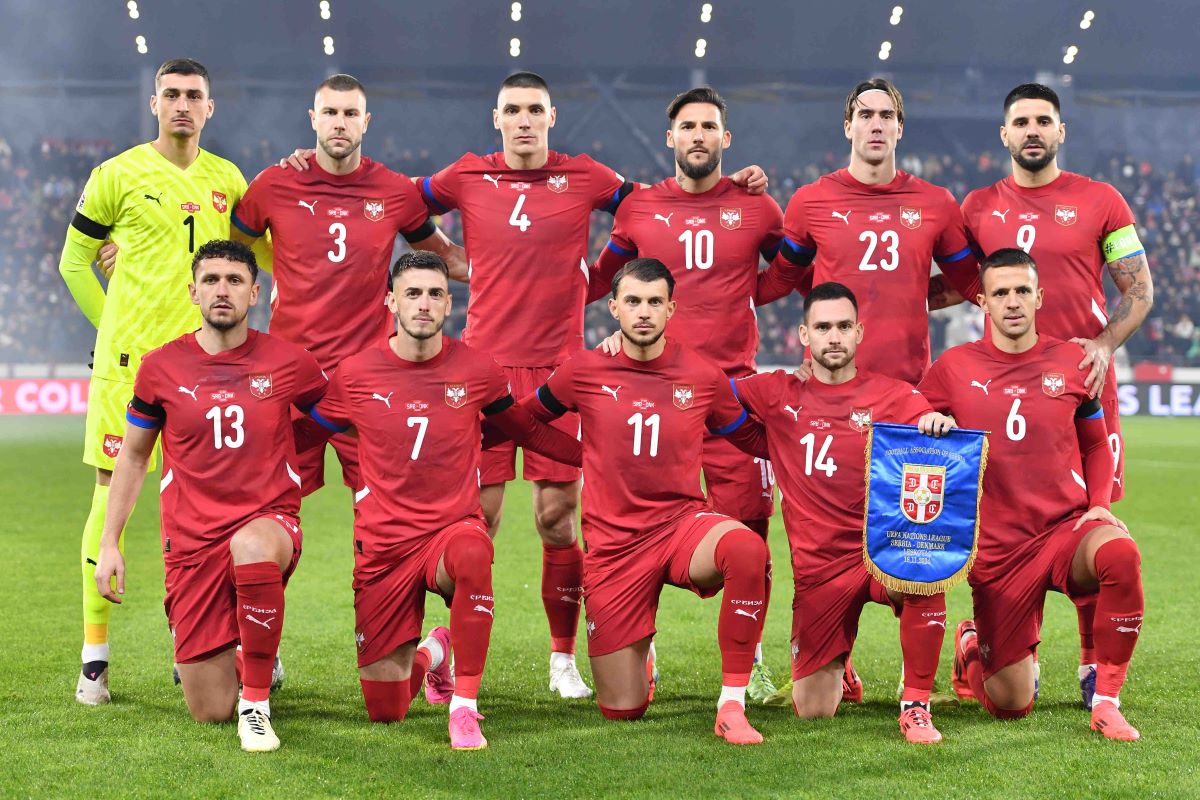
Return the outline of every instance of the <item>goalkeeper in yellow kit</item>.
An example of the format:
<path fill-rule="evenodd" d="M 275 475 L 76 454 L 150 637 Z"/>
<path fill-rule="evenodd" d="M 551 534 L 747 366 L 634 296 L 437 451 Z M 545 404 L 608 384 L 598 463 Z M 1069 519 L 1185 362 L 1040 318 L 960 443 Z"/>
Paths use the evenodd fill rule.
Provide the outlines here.
<path fill-rule="evenodd" d="M 83 462 L 96 468 L 96 482 L 82 541 L 84 643 L 76 699 L 89 706 L 108 702 L 108 623 L 112 606 L 99 595 L 93 578 L 107 503 L 108 489 L 125 428 L 125 412 L 140 361 L 147 352 L 200 326 L 200 313 L 188 296 L 193 251 L 210 240 L 230 238 L 230 214 L 247 187 L 237 166 L 199 148 L 200 132 L 214 111 L 206 68 L 189 58 L 166 61 L 157 71 L 150 109 L 158 118 L 159 132 L 154 141 L 131 148 L 93 169 L 68 229 L 59 269 L 80 309 L 97 328 L 85 431 Z M 104 291 L 91 266 L 106 239 L 118 245 L 121 263 Z M 148 467 L 155 469 L 157 449 Z"/>

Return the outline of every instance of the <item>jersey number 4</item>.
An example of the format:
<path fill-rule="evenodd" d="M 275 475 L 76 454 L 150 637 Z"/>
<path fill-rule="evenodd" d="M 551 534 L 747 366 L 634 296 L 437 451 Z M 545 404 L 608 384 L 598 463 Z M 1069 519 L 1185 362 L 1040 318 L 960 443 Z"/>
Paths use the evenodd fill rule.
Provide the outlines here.
<path fill-rule="evenodd" d="M 522 209 L 526 199 L 526 195 L 522 193 L 518 196 L 511 213 L 508 222 L 509 225 L 519 228 L 520 232 L 524 232 L 533 224 L 526 214 L 522 213 Z"/>

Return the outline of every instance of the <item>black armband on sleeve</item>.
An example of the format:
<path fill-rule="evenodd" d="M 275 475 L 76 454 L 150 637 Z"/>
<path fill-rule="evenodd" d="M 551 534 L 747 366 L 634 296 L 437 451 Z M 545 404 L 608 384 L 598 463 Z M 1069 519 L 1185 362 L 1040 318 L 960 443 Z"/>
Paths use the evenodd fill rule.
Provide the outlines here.
<path fill-rule="evenodd" d="M 635 183 L 626 180 L 614 193 L 610 204 L 603 209 L 614 216 L 622 201 L 635 190 Z"/>
<path fill-rule="evenodd" d="M 561 416 L 569 412 L 569 409 L 560 402 L 553 394 L 548 385 L 544 384 L 537 390 L 537 395 L 539 400 L 546 409 L 556 416 Z"/>
<path fill-rule="evenodd" d="M 811 265 L 815 258 L 816 254 L 816 250 L 798 244 L 785 237 L 781 242 L 779 251 L 787 261 L 797 266 L 804 267 Z"/>
<path fill-rule="evenodd" d="M 511 394 L 506 394 L 505 396 L 484 407 L 481 411 L 484 416 L 491 416 L 503 412 L 515 405 L 515 401 Z"/>
<path fill-rule="evenodd" d="M 166 417 L 166 411 L 162 406 L 149 403 L 134 394 L 129 403 L 130 407 L 139 413 L 148 417 L 151 417 L 160 421 L 164 421 Z"/>
<path fill-rule="evenodd" d="M 107 238 L 110 228 L 92 220 L 80 212 L 76 212 L 70 225 L 88 237 L 99 240 L 103 240 Z"/>
<path fill-rule="evenodd" d="M 402 230 L 401 234 L 407 242 L 412 243 L 422 241 L 433 235 L 438 228 L 431 217 L 427 217 L 424 223 L 415 230 L 406 232 Z"/>
<path fill-rule="evenodd" d="M 1103 408 L 1099 398 L 1090 398 L 1079 406 L 1075 413 L 1075 419 L 1090 419 L 1103 417 Z"/>

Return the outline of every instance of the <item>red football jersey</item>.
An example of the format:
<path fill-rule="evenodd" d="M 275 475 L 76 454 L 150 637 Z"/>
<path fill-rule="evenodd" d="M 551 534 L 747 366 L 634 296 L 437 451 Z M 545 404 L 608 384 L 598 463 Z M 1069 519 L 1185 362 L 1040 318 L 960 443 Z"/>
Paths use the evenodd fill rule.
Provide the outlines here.
<path fill-rule="evenodd" d="M 208 546 L 227 540 L 242 524 L 265 512 L 298 515 L 301 495 L 300 478 L 291 465 L 295 462 L 291 408 L 308 409 L 326 390 L 326 379 L 315 359 L 301 347 L 251 329 L 245 344 L 225 353 L 210 356 L 199 345 L 191 332 L 149 353 L 139 367 L 127 416 L 130 425 L 162 429 L 163 466 L 160 484 L 161 533 L 166 564 L 186 564 L 201 557 Z"/>
<path fill-rule="evenodd" d="M 582 527 L 589 553 L 620 553 L 630 542 L 684 514 L 708 510 L 700 479 L 704 436 L 709 429 L 719 434 L 733 432 L 747 417 L 719 366 L 689 348 L 668 339 L 664 353 L 652 361 L 638 362 L 621 353 L 614 358 L 595 351 L 580 352 L 558 367 L 537 394 L 543 406 L 552 413 L 580 412 L 583 453 Z"/>
<path fill-rule="evenodd" d="M 697 194 L 688 193 L 673 177 L 629 196 L 618 208 L 609 247 L 623 257 L 651 257 L 666 263 L 676 281 L 674 299 L 679 303 L 671 322 L 671 337 L 711 358 L 731 376 L 753 373 L 759 340 L 754 300 L 760 258 L 773 259 L 782 238 L 783 211 L 768 194 L 752 195 L 725 177 L 710 190 Z"/>
<path fill-rule="evenodd" d="M 446 336 L 441 353 L 426 362 L 411 362 L 397 356 L 385 341 L 345 360 L 330 381 L 329 391 L 314 409 L 313 417 L 342 430 L 351 425 L 357 429 L 363 485 L 355 494 L 355 538 L 360 544 L 360 574 L 368 575 L 394 562 L 442 528 L 470 516 L 481 517 L 479 482 L 481 410 L 510 395 L 507 378 L 490 356 Z"/>
<path fill-rule="evenodd" d="M 765 425 L 776 482 L 782 496 L 783 513 L 796 581 L 820 580 L 845 565 L 862 559 L 867 435 L 872 422 L 914 423 L 932 408 L 909 383 L 861 370 L 854 378 L 840 385 L 827 385 L 813 378 L 803 382 L 788 372 L 781 370 L 742 378 L 733 384 L 741 403 Z"/>
<path fill-rule="evenodd" d="M 1076 410 L 1090 397 L 1082 385 L 1086 373 L 1076 368 L 1082 357 L 1082 347 L 1043 335 L 1033 349 L 1021 354 L 1004 353 L 988 338 L 949 349 L 938 358 L 918 388 L 934 409 L 953 415 L 959 426 L 989 431 L 989 449 L 980 508 L 979 556 L 971 574 L 973 579 L 987 581 L 1006 571 L 1006 560 L 1031 539 L 1044 535 L 1062 520 L 1087 510 L 1088 502 L 1075 423 Z"/>
<path fill-rule="evenodd" d="M 307 172 L 274 166 L 263 171 L 252 182 L 233 213 L 232 223 L 249 236 L 260 236 L 270 229 L 274 251 L 271 333 L 308 348 L 324 368 L 334 368 L 343 359 L 372 345 L 391 330 L 394 323 L 384 303 L 391 260 L 397 233 L 412 241 L 424 240 L 435 232 L 421 194 L 409 178 L 365 157 L 356 171 L 345 176 L 326 173 L 312 156 Z"/>
<path fill-rule="evenodd" d="M 585 155 L 571 156 L 551 151 L 546 166 L 533 170 L 510 170 L 500 152 L 482 156 L 468 154 L 421 183 L 430 208 L 439 213 L 458 208 L 462 216 L 463 243 L 470 266 L 470 295 L 464 341 L 487 349 L 502 366 L 552 367 L 583 347 L 583 312 L 589 274 L 587 258 L 590 214 L 594 209 L 616 209 L 624 181 L 621 176 Z"/>
<path fill-rule="evenodd" d="M 788 204 L 784 225 L 784 254 L 796 263 L 812 260 L 812 285 L 836 280 L 853 290 L 867 334 L 856 355 L 859 367 L 915 384 L 929 366 L 930 351 L 927 297 L 932 264 L 935 260 L 955 285 L 968 284 L 974 276 L 975 262 L 967 240 L 962 214 L 950 192 L 899 170 L 890 184 L 866 185 L 853 178 L 845 168 L 798 189 Z"/>

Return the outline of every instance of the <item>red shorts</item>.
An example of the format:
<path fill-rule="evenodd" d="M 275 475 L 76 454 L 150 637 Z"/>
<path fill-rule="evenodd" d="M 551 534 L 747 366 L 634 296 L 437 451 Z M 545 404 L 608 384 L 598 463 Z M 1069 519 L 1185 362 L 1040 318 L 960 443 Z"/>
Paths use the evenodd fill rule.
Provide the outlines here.
<path fill-rule="evenodd" d="M 219 651 L 239 642 L 236 591 L 233 562 L 227 538 L 210 547 L 206 555 L 192 563 L 166 566 L 164 607 L 174 641 L 175 662 L 189 663 L 210 657 Z M 298 518 L 271 512 L 262 514 L 249 520 L 265 518 L 276 520 L 292 539 L 293 553 L 291 562 L 283 576 L 285 585 L 297 566 L 301 553 L 303 536 Z"/>
<path fill-rule="evenodd" d="M 819 582 L 796 583 L 795 588 L 791 637 L 792 655 L 792 679 L 798 680 L 814 673 L 827 664 L 851 652 L 857 635 L 859 619 L 863 608 L 869 601 L 889 606 L 898 617 L 899 610 L 890 600 L 885 588 L 867 572 L 860 555 L 832 563 Z"/>
<path fill-rule="evenodd" d="M 770 518 L 774 512 L 774 474 L 769 461 L 758 459 L 740 450 L 724 437 L 709 434 L 705 436 L 703 456 L 703 473 L 708 495 L 714 510 L 735 519 L 745 521 Z"/>
<path fill-rule="evenodd" d="M 1085 534 L 1105 523 L 1097 521 L 1086 523 L 1077 531 L 1072 530 L 1081 513 L 1060 523 L 1047 534 L 1031 540 L 1007 561 L 1008 568 L 1000 577 L 986 582 L 972 583 L 974 615 L 985 681 L 1000 670 L 1029 656 L 1039 643 L 1045 596 L 1051 589 L 1071 597 L 1069 582 L 1073 557 Z"/>
<path fill-rule="evenodd" d="M 1125 481 L 1125 447 L 1120 423 L 1119 404 L 1115 380 L 1107 381 L 1100 397 L 1108 436 L 1108 442 L 1113 454 L 1115 462 L 1114 484 L 1111 500 L 1115 502 L 1123 498 L 1126 490 Z"/>
<path fill-rule="evenodd" d="M 482 451 L 480 481 L 482 485 L 502 484 L 515 479 L 516 444 L 512 440 Z M 523 453 L 523 476 L 524 480 L 566 483 L 578 480 L 582 475 L 582 470 L 558 462 L 526 449 Z M 555 367 L 501 367 L 509 378 L 511 395 L 518 400 L 536 391 L 546 380 L 553 371 Z M 549 424 L 574 438 L 579 436 L 579 416 L 572 411 Z"/>
<path fill-rule="evenodd" d="M 307 496 L 324 486 L 325 446 L 320 446 L 297 454 L 297 471 L 301 479 L 302 496 Z M 330 441 L 342 466 L 343 483 L 354 491 L 362 487 L 359 465 L 357 439 L 344 434 L 335 434 Z"/>
<path fill-rule="evenodd" d="M 442 595 L 436 581 L 437 566 L 451 538 L 463 534 L 487 536 L 487 524 L 482 518 L 470 517 L 435 532 L 384 569 L 362 577 L 356 568 L 354 587 L 355 631 L 359 668 L 371 664 L 385 657 L 402 645 L 419 638 L 422 630 L 426 592 L 437 593 L 449 605 L 451 598 Z M 378 565 L 378 559 L 368 555 L 361 558 L 356 548 L 356 559 Z"/>
<path fill-rule="evenodd" d="M 706 599 L 722 591 L 720 586 L 703 589 L 690 581 L 690 560 L 701 540 L 716 526 L 729 521 L 729 517 L 709 511 L 694 511 L 681 516 L 647 534 L 618 554 L 598 557 L 591 551 L 584 556 L 584 597 L 589 656 L 594 657 L 613 653 L 655 633 L 655 619 L 659 596 L 664 585 L 672 585 L 689 590 Z"/>

